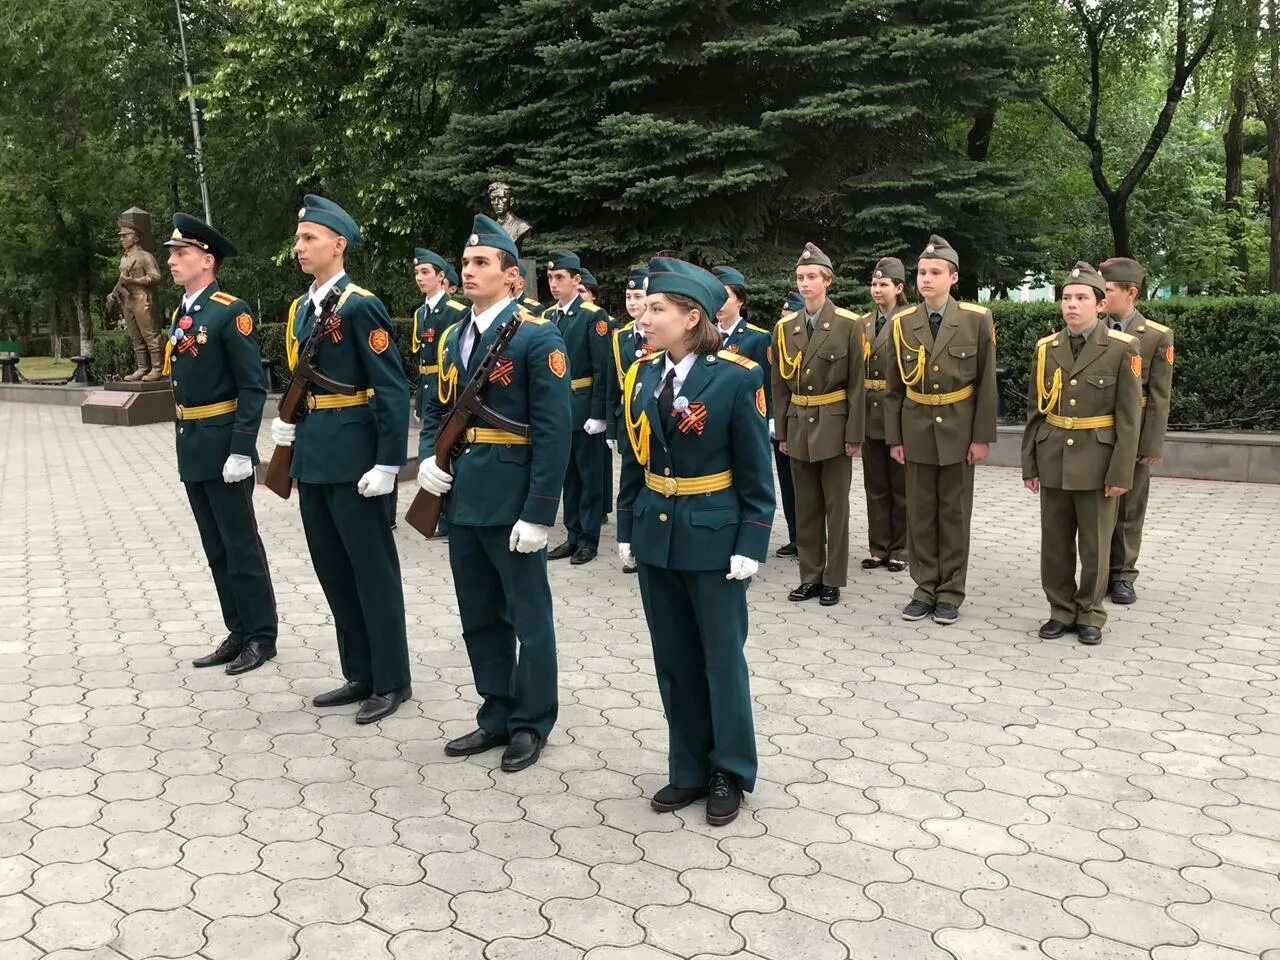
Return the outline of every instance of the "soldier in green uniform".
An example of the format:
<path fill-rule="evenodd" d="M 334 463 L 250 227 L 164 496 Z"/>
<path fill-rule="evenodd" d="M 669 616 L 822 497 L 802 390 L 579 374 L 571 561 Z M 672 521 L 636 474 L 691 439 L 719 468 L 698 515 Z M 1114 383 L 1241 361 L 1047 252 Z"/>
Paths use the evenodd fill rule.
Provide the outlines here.
<path fill-rule="evenodd" d="M 543 317 L 554 322 L 564 338 L 567 348 L 573 396 L 574 427 L 571 456 L 564 483 L 564 517 L 568 538 L 547 555 L 550 560 L 569 558 L 576 565 L 588 563 L 597 556 L 603 510 L 606 415 L 605 397 L 612 366 L 608 313 L 583 299 L 578 292 L 582 265 L 576 253 L 568 250 L 552 250 L 547 263 L 548 279 L 555 302 L 544 311 Z"/>
<path fill-rule="evenodd" d="M 495 221 L 478 214 L 462 257 L 465 291 L 472 304 L 470 315 L 443 337 L 440 389 L 428 402 L 419 441 L 419 485 L 445 499 L 444 510 L 450 524 L 449 555 L 465 642 L 481 704 L 476 730 L 445 745 L 449 756 L 473 755 L 506 744 L 501 769 L 513 773 L 536 762 L 558 714 L 555 633 L 545 547 L 557 512 L 576 421 L 571 420 L 570 377 L 564 341 L 554 324 L 521 312 L 509 293 L 517 271 L 515 243 Z M 478 423 L 468 429 L 463 452 L 452 460 L 452 474 L 438 465 L 434 454 L 437 429 L 505 324 L 519 324 L 488 379 L 482 402 L 501 416 L 522 426 L 518 433 Z"/>
<path fill-rule="evenodd" d="M 905 290 L 905 266 L 899 258 L 885 257 L 878 261 L 872 273 L 871 294 L 876 307 L 863 317 L 865 344 L 866 436 L 861 449 L 864 486 L 867 505 L 869 556 L 860 563 L 863 570 L 885 567 L 893 573 L 906 570 L 906 502 L 904 465 L 891 458 L 889 445 L 885 442 L 884 405 L 887 366 L 895 362 L 890 317 L 907 305 Z"/>
<path fill-rule="evenodd" d="M 369 723 L 392 714 L 411 693 L 403 593 L 399 561 L 385 498 L 393 492 L 399 469 L 406 463 L 409 410 L 408 385 L 386 308 L 376 296 L 351 282 L 345 271 L 344 256 L 361 235 L 355 222 L 337 203 L 309 194 L 299 212 L 294 250 L 302 270 L 314 278 L 309 291 L 292 303 L 285 331 L 286 353 L 293 368 L 301 346 L 321 322 L 316 366 L 326 377 L 357 388 L 352 396 L 312 388 L 307 415 L 295 426 L 277 418 L 271 423 L 274 442 L 294 447 L 290 476 L 297 479 L 301 514 L 312 563 L 333 615 L 345 684 L 312 700 L 320 708 L 360 702 L 356 723 Z M 322 318 L 319 309 L 332 289 L 340 291 L 336 312 Z"/>
<path fill-rule="evenodd" d="M 775 556 L 782 558 L 797 558 L 795 493 L 790 460 L 782 451 L 777 432 L 776 418 L 771 417 L 769 424 L 770 439 L 774 454 L 778 490 L 788 534 L 786 542 L 775 551 Z M 782 315 L 797 313 L 804 309 L 804 299 L 797 291 L 789 291 L 784 298 Z M 770 371 L 767 377 L 772 411 L 772 370 L 774 362 L 772 344 L 768 352 L 769 367 Z M 776 337 L 779 320 L 774 322 L 771 340 Z"/>
<path fill-rule="evenodd" d="M 1110 326 L 1137 338 L 1143 367 L 1142 425 L 1132 486 L 1120 500 L 1110 548 L 1109 573 L 1109 592 L 1112 602 L 1129 605 L 1136 601 L 1135 580 L 1150 487 L 1151 471 L 1161 459 L 1170 410 L 1174 355 L 1174 334 L 1170 328 L 1145 317 L 1135 307 L 1146 276 L 1145 268 L 1137 261 L 1127 258 L 1111 258 L 1098 267 L 1106 282 L 1106 298 L 1103 308 Z"/>
<path fill-rule="evenodd" d="M 989 445 L 995 441 L 997 403 L 995 329 L 990 311 L 979 305 L 954 301 L 949 292 L 958 279 L 958 254 L 943 238 L 935 235 L 930 238 L 917 264 L 917 288 L 925 302 L 898 312 L 891 318 L 895 360 L 886 364 L 885 435 L 893 459 L 906 465 L 907 543 L 911 574 L 916 584 L 913 598 L 902 610 L 903 619 L 918 620 L 930 615 L 937 624 L 955 623 L 965 596 L 973 497 L 974 466 L 989 455 Z"/>
<path fill-rule="evenodd" d="M 1074 629 L 1081 644 L 1100 644 L 1107 615 L 1103 600 L 1107 585 L 1107 561 L 1118 502 L 1132 484 L 1142 422 L 1142 361 L 1136 338 L 1099 322 L 1099 309 L 1106 295 L 1104 277 L 1086 262 L 1079 262 L 1062 283 L 1061 309 L 1066 329 L 1040 339 L 1036 346 L 1034 371 L 1029 390 L 1028 419 L 1022 441 L 1022 469 L 1025 486 L 1041 498 L 1041 576 L 1051 615 L 1038 631 L 1042 638 L 1055 639 Z M 1076 579 L 1077 543 L 1081 575 Z"/>
<path fill-rule="evenodd" d="M 527 289 L 527 275 L 525 266 L 522 262 L 518 268 L 519 272 L 513 282 L 512 291 L 512 296 L 521 310 L 536 318 L 541 316 L 544 308 L 535 296 L 530 295 Z"/>
<path fill-rule="evenodd" d="M 727 296 L 717 277 L 684 261 L 656 257 L 649 265 L 648 308 L 650 342 L 666 351 L 629 368 L 624 389 L 624 423 L 627 433 L 618 510 L 619 551 L 625 561 L 633 555 L 639 564 L 639 584 L 653 649 L 655 669 L 669 729 L 669 783 L 652 797 L 653 809 L 672 812 L 705 797 L 707 822 L 717 826 L 737 817 L 743 791 L 753 790 L 757 769 L 748 669 L 744 651 L 748 628 L 747 586 L 766 555 L 774 508 L 762 369 L 742 354 L 719 349 L 721 337 L 712 321 Z"/>
<path fill-rule="evenodd" d="M 177 411 L 175 430 L 177 464 L 210 568 L 228 635 L 214 652 L 192 662 L 197 667 L 225 665 L 228 674 L 239 674 L 255 669 L 276 656 L 278 621 L 272 582 L 252 503 L 257 434 L 266 394 L 254 319 L 247 303 L 220 290 L 215 275 L 223 260 L 237 254 L 236 248 L 213 227 L 184 213 L 174 215 L 168 264 L 172 278 L 185 292 L 173 314 L 164 356 L 163 375 L 171 377 Z"/>
<path fill-rule="evenodd" d="M 647 294 L 646 289 L 648 274 L 647 267 L 633 267 L 629 270 L 624 302 L 630 321 L 616 328 L 611 337 L 613 371 L 609 378 L 609 387 L 606 397 L 606 444 L 611 453 L 616 453 L 619 448 L 619 438 L 626 436 L 622 427 L 623 404 L 622 399 L 622 388 L 626 373 L 635 362 L 651 354 L 653 350 L 646 341 L 644 333 Z M 623 574 L 635 574 L 637 570 L 636 562 L 623 560 Z"/>
<path fill-rule="evenodd" d="M 806 304 L 799 313 L 785 314 L 777 326 L 773 351 L 773 399 L 781 452 L 789 456 L 796 495 L 798 545 L 801 582 L 788 596 L 795 603 L 819 597 L 821 605 L 834 605 L 847 581 L 851 463 L 864 437 L 863 328 L 856 314 L 834 306 L 826 296 L 834 277 L 831 260 L 815 244 L 807 243 L 796 264 L 795 279 Z"/>
<path fill-rule="evenodd" d="M 603 481 L 602 494 L 602 507 L 601 511 L 602 523 L 607 523 L 612 510 L 614 497 L 613 480 L 612 448 L 607 444 L 608 424 L 608 392 L 606 388 L 606 449 L 603 455 L 602 476 Z M 598 306 L 598 282 L 591 272 L 584 265 L 580 270 L 579 294 L 585 303 Z M 605 316 L 610 338 L 618 327 L 618 323 L 606 311 Z"/>
<path fill-rule="evenodd" d="M 446 288 L 448 295 L 452 298 L 457 298 L 458 291 L 460 286 L 460 279 L 456 271 L 451 265 L 447 265 L 445 270 Z"/>
<path fill-rule="evenodd" d="M 445 259 L 430 249 L 416 248 L 414 255 L 414 277 L 418 288 L 425 298 L 423 305 L 415 310 L 413 318 L 412 353 L 419 358 L 419 377 L 415 408 L 416 417 L 421 419 L 425 399 L 436 390 L 436 378 L 438 371 L 438 341 L 443 331 L 468 313 L 465 305 L 449 297 L 446 289 L 447 271 L 452 269 Z"/>

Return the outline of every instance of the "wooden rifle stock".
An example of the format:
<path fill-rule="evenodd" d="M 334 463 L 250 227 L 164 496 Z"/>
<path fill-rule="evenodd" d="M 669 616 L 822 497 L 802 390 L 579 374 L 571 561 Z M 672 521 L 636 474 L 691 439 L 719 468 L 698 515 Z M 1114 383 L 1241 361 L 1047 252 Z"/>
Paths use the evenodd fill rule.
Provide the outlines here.
<path fill-rule="evenodd" d="M 428 538 L 435 538 L 443 507 L 443 498 L 420 487 L 405 516 L 406 523 Z M 435 444 L 435 457 L 437 465 L 446 472 L 451 472 L 453 453 L 461 444 L 464 439 L 467 427 L 466 418 L 455 409 L 449 412 L 443 420 L 437 434 Z"/>
<path fill-rule="evenodd" d="M 277 445 L 271 457 L 266 473 L 264 484 L 269 490 L 283 499 L 290 499 L 293 483 L 290 473 L 293 454 L 293 445 Z M 279 404 L 278 417 L 288 423 L 296 424 L 304 411 L 307 386 L 305 382 L 295 378 L 290 383 Z"/>

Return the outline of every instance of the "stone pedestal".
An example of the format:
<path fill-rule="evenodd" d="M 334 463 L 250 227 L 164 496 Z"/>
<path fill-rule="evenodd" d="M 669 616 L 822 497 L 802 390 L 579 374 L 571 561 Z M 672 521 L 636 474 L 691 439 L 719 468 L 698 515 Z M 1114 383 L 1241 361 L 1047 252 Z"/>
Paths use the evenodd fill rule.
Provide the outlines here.
<path fill-rule="evenodd" d="M 128 426 L 175 421 L 176 412 L 171 383 L 167 380 L 151 382 L 132 382 L 120 381 L 107 383 L 102 390 L 91 391 L 81 407 L 83 423 Z"/>

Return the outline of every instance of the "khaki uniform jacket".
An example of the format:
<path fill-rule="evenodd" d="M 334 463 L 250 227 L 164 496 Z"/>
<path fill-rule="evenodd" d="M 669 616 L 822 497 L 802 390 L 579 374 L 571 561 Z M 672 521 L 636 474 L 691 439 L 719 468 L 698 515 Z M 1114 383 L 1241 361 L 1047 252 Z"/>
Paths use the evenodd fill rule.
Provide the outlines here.
<path fill-rule="evenodd" d="M 1043 486 L 1067 490 L 1101 490 L 1109 485 L 1129 489 L 1132 485 L 1141 425 L 1141 362 L 1136 337 L 1110 329 L 1100 321 L 1074 359 L 1065 329 L 1039 340 L 1029 392 L 1028 420 L 1022 443 L 1023 479 L 1039 478 Z M 1114 416 L 1115 425 L 1080 430 L 1052 424 L 1040 410 L 1041 397 L 1051 397 L 1057 370 L 1060 370 L 1060 393 L 1047 412 L 1073 421 L 1083 418 Z M 1042 374 L 1037 358 L 1042 347 L 1046 352 Z"/>
<path fill-rule="evenodd" d="M 863 324 L 865 341 L 870 349 L 864 348 L 865 364 L 866 412 L 865 434 L 867 439 L 885 440 L 885 410 L 886 372 L 887 366 L 894 363 L 894 353 L 891 321 L 886 322 L 877 337 L 875 330 L 875 322 L 878 310 L 874 309 L 860 319 Z"/>
<path fill-rule="evenodd" d="M 1147 400 L 1143 413 L 1141 434 L 1137 456 L 1158 458 L 1162 456 L 1163 444 L 1169 418 L 1174 354 L 1174 336 L 1171 328 L 1146 318 L 1140 313 L 1136 313 L 1127 333 L 1137 338 L 1142 361 L 1143 383 L 1143 395 Z"/>
<path fill-rule="evenodd" d="M 856 315 L 827 301 L 816 318 L 813 339 L 809 339 L 803 311 L 784 314 L 775 331 L 772 352 L 772 372 L 775 431 L 779 440 L 786 440 L 789 457 L 810 463 L 845 455 L 844 443 L 860 444 L 864 438 L 865 406 L 863 378 L 864 341 L 863 327 Z M 843 393 L 844 397 L 822 405 L 805 405 L 809 399 Z"/>
<path fill-rule="evenodd" d="M 943 465 L 966 462 L 969 444 L 996 442 L 997 394 L 995 329 L 991 313 L 986 307 L 948 299 L 936 343 L 929 328 L 927 307 L 922 303 L 895 313 L 891 319 L 898 341 L 895 360 L 886 363 L 885 438 L 890 445 L 903 444 L 907 460 L 924 464 Z M 918 402 L 908 397 L 904 378 L 915 381 L 910 389 L 924 395 L 939 396 L 970 388 L 973 394 L 963 400 L 936 406 Z M 925 348 L 920 362 L 919 347 Z"/>

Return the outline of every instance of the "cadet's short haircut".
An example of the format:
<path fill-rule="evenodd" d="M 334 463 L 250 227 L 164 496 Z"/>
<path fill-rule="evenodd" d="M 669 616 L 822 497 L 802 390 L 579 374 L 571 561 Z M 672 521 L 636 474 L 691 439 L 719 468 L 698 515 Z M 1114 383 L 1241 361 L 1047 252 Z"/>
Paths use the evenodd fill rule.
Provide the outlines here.
<path fill-rule="evenodd" d="M 700 322 L 691 333 L 690 351 L 699 355 L 712 354 L 719 351 L 723 343 L 723 339 L 712 318 L 707 315 L 706 308 L 692 298 L 669 292 L 661 294 L 686 313 L 696 309 L 700 316 Z"/>
<path fill-rule="evenodd" d="M 504 272 L 513 267 L 518 267 L 518 262 L 514 256 L 509 252 L 505 250 L 498 250 L 498 256 L 500 267 Z"/>

